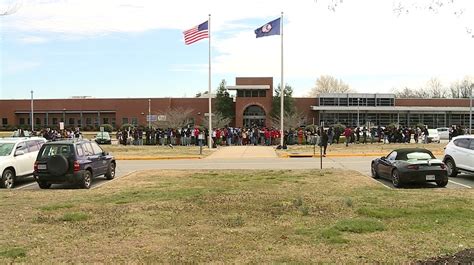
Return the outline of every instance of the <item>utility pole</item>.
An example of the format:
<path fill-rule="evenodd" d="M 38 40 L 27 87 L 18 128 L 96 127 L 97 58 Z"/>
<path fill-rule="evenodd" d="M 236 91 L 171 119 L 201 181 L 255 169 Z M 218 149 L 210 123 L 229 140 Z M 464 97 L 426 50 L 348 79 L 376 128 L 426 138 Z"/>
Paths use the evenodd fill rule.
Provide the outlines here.
<path fill-rule="evenodd" d="M 31 92 L 31 116 L 30 114 L 31 122 L 31 132 L 35 131 L 34 130 L 34 105 L 33 92 L 34 94 L 33 90 L 29 91 Z"/>
<path fill-rule="evenodd" d="M 148 118 L 147 116 L 148 122 L 148 128 L 151 129 L 151 99 L 148 99 Z"/>

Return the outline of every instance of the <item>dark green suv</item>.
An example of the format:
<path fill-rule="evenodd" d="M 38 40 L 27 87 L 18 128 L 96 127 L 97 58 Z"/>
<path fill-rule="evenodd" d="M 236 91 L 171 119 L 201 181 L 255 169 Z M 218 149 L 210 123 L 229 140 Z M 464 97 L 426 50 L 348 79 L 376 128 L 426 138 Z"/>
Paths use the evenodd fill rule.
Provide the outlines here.
<path fill-rule="evenodd" d="M 64 141 L 47 142 L 41 148 L 36 159 L 34 167 L 34 176 L 40 188 L 45 189 L 50 188 L 51 184 L 70 183 L 76 183 L 81 187 L 87 189 L 91 188 L 92 178 L 99 176 L 104 175 L 106 179 L 112 180 L 115 176 L 116 161 L 114 157 L 103 151 L 101 147 L 96 142 L 87 140 L 68 140 Z"/>

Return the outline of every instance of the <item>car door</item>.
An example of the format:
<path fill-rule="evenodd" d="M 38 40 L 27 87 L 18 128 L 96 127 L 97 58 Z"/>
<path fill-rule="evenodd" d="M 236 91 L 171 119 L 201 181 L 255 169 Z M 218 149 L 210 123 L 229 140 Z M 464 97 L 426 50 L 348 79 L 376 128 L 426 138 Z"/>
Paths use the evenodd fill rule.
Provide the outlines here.
<path fill-rule="evenodd" d="M 91 144 L 92 143 L 86 142 L 82 144 L 83 150 L 87 158 L 90 162 L 92 167 L 93 173 L 94 177 L 95 176 L 99 175 L 100 167 L 99 163 L 100 165 L 99 155 L 97 155 L 95 154 Z"/>
<path fill-rule="evenodd" d="M 379 162 L 378 168 L 378 172 L 381 177 L 388 178 L 391 176 L 391 171 L 392 163 L 395 159 L 397 154 L 398 153 L 394 151 L 387 155 L 387 156 L 380 159 Z"/>
<path fill-rule="evenodd" d="M 107 169 L 108 164 L 107 158 L 104 154 L 104 152 L 102 148 L 95 142 L 91 142 L 92 147 L 94 151 L 94 154 L 98 156 L 97 170 L 96 168 L 96 170 L 98 175 L 100 175 L 105 174 Z"/>
<path fill-rule="evenodd" d="M 30 162 L 29 168 L 27 171 L 29 172 L 26 174 L 32 174 L 34 169 L 34 165 L 38 152 L 40 148 L 37 141 L 35 140 L 28 140 L 26 142 L 28 149 L 28 154 L 25 154 L 28 158 Z"/>
<path fill-rule="evenodd" d="M 31 165 L 28 152 L 28 147 L 26 141 L 22 141 L 18 143 L 14 153 L 14 157 L 13 161 L 14 165 L 13 165 L 16 171 L 16 176 L 23 176 L 29 174 L 28 172 L 32 173 L 32 169 L 33 165 Z"/>
<path fill-rule="evenodd" d="M 473 171 L 474 173 L 474 139 L 468 139 L 470 140 L 470 144 L 468 149 L 465 151 L 469 154 L 465 157 L 465 162 L 464 160 L 465 166 L 464 164 L 466 170 Z"/>
<path fill-rule="evenodd" d="M 455 139 L 453 142 L 455 146 L 452 150 L 451 154 L 450 154 L 454 159 L 457 167 L 459 168 L 468 170 L 469 166 L 469 160 L 472 159 L 470 156 L 472 152 L 473 151 L 469 148 L 471 144 L 471 140 L 467 138 L 458 138 L 460 139 Z"/>

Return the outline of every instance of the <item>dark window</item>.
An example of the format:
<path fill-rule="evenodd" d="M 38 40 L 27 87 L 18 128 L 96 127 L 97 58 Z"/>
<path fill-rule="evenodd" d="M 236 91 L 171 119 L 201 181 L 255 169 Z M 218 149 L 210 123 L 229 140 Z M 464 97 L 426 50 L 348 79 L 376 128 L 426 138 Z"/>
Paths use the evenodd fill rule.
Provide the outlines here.
<path fill-rule="evenodd" d="M 94 153 L 90 143 L 84 143 L 83 146 L 83 150 L 86 156 L 87 155 L 93 155 Z"/>
<path fill-rule="evenodd" d="M 20 118 L 20 125 L 24 125 L 25 123 L 25 119 L 24 118 Z"/>
<path fill-rule="evenodd" d="M 82 125 L 82 120 L 80 119 L 77 120 L 77 125 Z"/>
<path fill-rule="evenodd" d="M 103 118 L 103 124 L 109 124 L 109 118 Z"/>
<path fill-rule="evenodd" d="M 92 120 L 89 116 L 87 119 L 86 117 L 86 125 L 92 125 Z"/>
<path fill-rule="evenodd" d="M 251 97 L 251 91 L 249 90 L 245 90 L 245 94 L 244 97 Z"/>
<path fill-rule="evenodd" d="M 258 97 L 259 95 L 258 94 L 258 90 L 252 90 L 251 93 L 252 93 L 252 97 Z"/>
<path fill-rule="evenodd" d="M 115 128 L 116 126 L 116 120 L 117 119 L 113 118 L 112 119 L 111 125 Z"/>
<path fill-rule="evenodd" d="M 470 139 L 464 138 L 462 139 L 458 139 L 454 140 L 454 144 L 459 147 L 464 148 L 469 148 L 470 144 Z"/>
<path fill-rule="evenodd" d="M 40 118 L 36 118 L 35 121 L 36 125 L 41 125 L 41 119 Z"/>
<path fill-rule="evenodd" d="M 36 141 L 28 141 L 27 144 L 29 151 L 30 152 L 34 152 L 39 150 L 39 147 Z"/>
<path fill-rule="evenodd" d="M 237 93 L 237 97 L 244 97 L 244 91 L 242 90 L 238 90 Z"/>
<path fill-rule="evenodd" d="M 266 91 L 264 90 L 259 90 L 259 97 L 266 97 Z"/>
<path fill-rule="evenodd" d="M 391 161 L 395 160 L 397 156 L 397 152 L 393 151 L 395 152 L 390 153 L 387 157 L 387 159 Z"/>
<path fill-rule="evenodd" d="M 348 98 L 339 98 L 339 106 L 348 106 Z"/>
<path fill-rule="evenodd" d="M 66 157 L 70 157 L 74 155 L 71 151 L 71 145 L 67 144 L 49 144 L 51 145 L 46 145 L 44 149 L 42 151 L 39 157 L 42 158 L 46 158 L 50 157 L 54 155 L 62 155 Z"/>
<path fill-rule="evenodd" d="M 44 121 L 44 125 L 48 125 L 48 120 L 45 116 Z"/>
<path fill-rule="evenodd" d="M 129 123 L 128 118 L 122 118 L 122 126 L 124 124 L 128 124 Z"/>
<path fill-rule="evenodd" d="M 132 117 L 131 122 L 132 120 L 132 125 L 138 125 L 138 118 L 134 117 Z"/>
<path fill-rule="evenodd" d="M 54 125 L 58 125 L 58 119 L 57 118 L 53 118 L 52 120 L 52 124 Z"/>
<path fill-rule="evenodd" d="M 6 118 L 2 118 L 2 125 L 7 125 L 8 123 L 8 119 Z"/>
<path fill-rule="evenodd" d="M 74 125 L 75 121 L 75 119 L 73 118 L 69 118 L 69 125 Z"/>

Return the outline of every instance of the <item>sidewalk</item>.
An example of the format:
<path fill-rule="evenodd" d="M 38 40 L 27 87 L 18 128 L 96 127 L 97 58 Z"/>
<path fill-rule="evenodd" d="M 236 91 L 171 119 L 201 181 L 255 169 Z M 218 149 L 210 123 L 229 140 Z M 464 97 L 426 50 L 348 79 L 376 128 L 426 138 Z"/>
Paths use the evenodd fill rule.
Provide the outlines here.
<path fill-rule="evenodd" d="M 244 159 L 249 158 L 276 158 L 278 157 L 273 147 L 271 146 L 230 146 L 226 147 L 219 147 L 219 149 L 204 159 L 217 159 L 236 158 L 240 158 Z"/>

